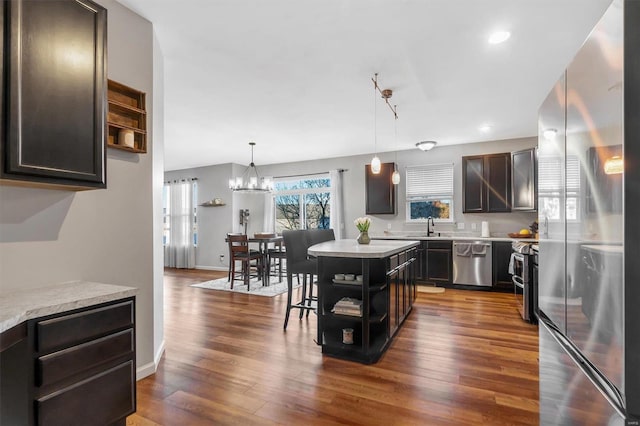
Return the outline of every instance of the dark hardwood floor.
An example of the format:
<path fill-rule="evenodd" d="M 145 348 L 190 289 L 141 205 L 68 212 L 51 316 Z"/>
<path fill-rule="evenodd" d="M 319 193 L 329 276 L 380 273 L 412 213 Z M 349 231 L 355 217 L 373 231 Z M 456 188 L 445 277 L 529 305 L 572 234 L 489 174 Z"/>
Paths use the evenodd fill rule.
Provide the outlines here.
<path fill-rule="evenodd" d="M 378 363 L 369 366 L 322 356 L 320 347 L 314 343 L 316 320 L 314 314 L 299 320 L 295 309 L 286 332 L 282 329 L 287 295 L 272 298 L 193 288 L 188 285 L 224 276 L 226 272 L 167 270 L 165 274 L 165 329 L 166 351 L 156 374 L 138 382 L 137 413 L 127 419 L 128 425 L 208 425 L 229 424 L 252 425 L 270 424 L 375 425 L 538 425 L 538 346 L 537 327 L 521 321 L 511 294 L 447 289 L 443 294 L 419 293 L 414 309 L 390 347 Z"/>

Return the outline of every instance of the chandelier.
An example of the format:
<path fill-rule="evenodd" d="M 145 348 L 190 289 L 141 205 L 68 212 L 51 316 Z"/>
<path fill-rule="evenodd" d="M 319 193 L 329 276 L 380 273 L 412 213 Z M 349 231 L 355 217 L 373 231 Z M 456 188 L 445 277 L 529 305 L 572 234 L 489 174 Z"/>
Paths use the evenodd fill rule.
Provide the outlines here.
<path fill-rule="evenodd" d="M 251 162 L 242 175 L 229 180 L 229 188 L 234 191 L 255 192 L 270 192 L 273 188 L 271 180 L 260 176 L 253 160 L 253 153 L 256 142 L 249 142 L 251 149 Z"/>

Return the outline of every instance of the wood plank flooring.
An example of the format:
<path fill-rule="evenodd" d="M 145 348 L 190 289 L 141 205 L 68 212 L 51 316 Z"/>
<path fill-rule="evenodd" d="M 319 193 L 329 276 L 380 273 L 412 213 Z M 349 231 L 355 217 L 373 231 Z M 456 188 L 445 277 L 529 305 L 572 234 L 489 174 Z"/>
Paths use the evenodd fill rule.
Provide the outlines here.
<path fill-rule="evenodd" d="M 165 330 L 166 352 L 156 374 L 138 382 L 137 413 L 127 419 L 127 425 L 273 425 L 538 425 L 538 346 L 537 327 L 521 321 L 511 294 L 447 289 L 443 294 L 419 293 L 413 311 L 388 350 L 378 363 L 369 366 L 322 356 L 320 347 L 314 343 L 316 319 L 314 314 L 299 320 L 295 309 L 286 332 L 282 330 L 287 295 L 272 298 L 193 288 L 190 284 L 225 276 L 226 272 L 167 270 L 165 274 Z"/>

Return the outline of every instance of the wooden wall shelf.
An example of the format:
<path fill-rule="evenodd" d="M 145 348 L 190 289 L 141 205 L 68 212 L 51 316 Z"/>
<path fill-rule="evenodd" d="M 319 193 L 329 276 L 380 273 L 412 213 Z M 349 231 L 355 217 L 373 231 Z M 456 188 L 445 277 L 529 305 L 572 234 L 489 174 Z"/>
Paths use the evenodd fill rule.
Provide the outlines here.
<path fill-rule="evenodd" d="M 108 127 L 108 137 L 107 144 L 109 147 L 123 150 L 135 153 L 147 153 L 146 104 L 146 94 L 142 92 L 119 83 L 112 80 L 108 80 L 108 115 L 107 119 Z M 127 130 L 133 133 L 133 145 L 125 143 L 125 134 Z"/>

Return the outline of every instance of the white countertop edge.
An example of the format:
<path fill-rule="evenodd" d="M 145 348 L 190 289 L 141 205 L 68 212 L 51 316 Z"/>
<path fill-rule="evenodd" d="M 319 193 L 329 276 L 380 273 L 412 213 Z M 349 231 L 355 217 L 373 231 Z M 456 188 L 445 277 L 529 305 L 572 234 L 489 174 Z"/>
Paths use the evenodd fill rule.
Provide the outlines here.
<path fill-rule="evenodd" d="M 368 244 L 358 244 L 356 240 L 345 239 L 325 242 L 311 246 L 308 250 L 308 254 L 318 257 L 333 257 L 356 258 L 382 258 L 390 256 L 399 252 L 419 245 L 419 240 L 373 240 Z"/>
<path fill-rule="evenodd" d="M 0 295 L 0 333 L 31 319 L 108 302 L 133 296 L 138 292 L 138 288 L 115 285 L 82 281 L 74 281 L 46 287 L 8 293 Z"/>
<path fill-rule="evenodd" d="M 441 241 L 484 241 L 509 242 L 519 241 L 537 243 L 538 240 L 531 238 L 522 238 L 500 237 L 460 236 L 443 236 L 437 237 L 417 236 L 387 235 L 372 235 L 369 237 L 373 240 L 398 240 Z"/>

